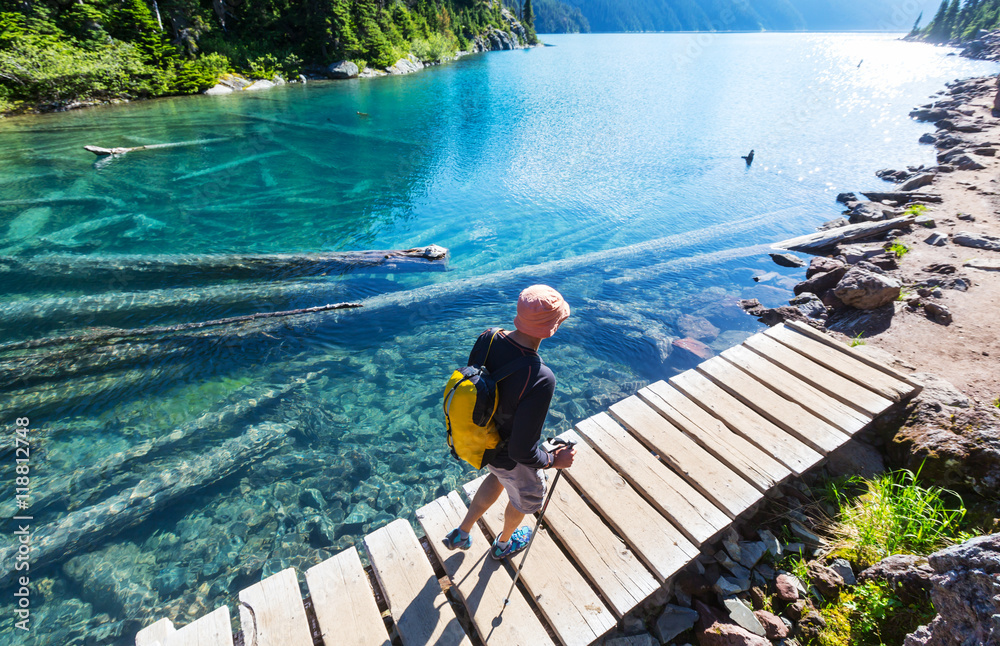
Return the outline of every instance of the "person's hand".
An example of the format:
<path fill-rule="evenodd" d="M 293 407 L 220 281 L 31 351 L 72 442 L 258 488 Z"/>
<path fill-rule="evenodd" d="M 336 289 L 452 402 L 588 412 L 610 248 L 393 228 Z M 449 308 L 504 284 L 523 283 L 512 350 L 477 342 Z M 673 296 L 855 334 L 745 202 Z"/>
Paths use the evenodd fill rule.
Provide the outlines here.
<path fill-rule="evenodd" d="M 552 451 L 554 458 L 551 466 L 556 469 L 563 469 L 571 467 L 574 461 L 576 452 L 575 446 L 560 445 Z"/>

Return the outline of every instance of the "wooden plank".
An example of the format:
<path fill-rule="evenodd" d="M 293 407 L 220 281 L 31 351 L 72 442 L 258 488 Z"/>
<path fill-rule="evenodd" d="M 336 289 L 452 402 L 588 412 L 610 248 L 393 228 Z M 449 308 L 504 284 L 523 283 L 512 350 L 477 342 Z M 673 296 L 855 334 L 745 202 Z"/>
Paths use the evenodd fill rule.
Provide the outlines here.
<path fill-rule="evenodd" d="M 824 455 L 838 448 L 851 438 L 850 436 L 808 412 L 796 402 L 785 398 L 720 357 L 715 357 L 698 365 L 697 370 L 711 379 L 718 385 L 740 401 L 770 421 Z"/>
<path fill-rule="evenodd" d="M 453 583 L 452 591 L 457 594 L 465 605 L 481 640 L 491 646 L 547 645 L 553 643 L 546 630 L 518 589 L 514 589 L 507 606 L 504 601 L 514 579 L 502 562 L 493 560 L 489 555 L 490 543 L 477 525 L 472 532 L 473 540 L 471 549 L 450 551 L 441 543 L 446 534 L 460 524 L 468 510 L 456 492 L 452 492 L 417 510 L 416 517 L 426 534 L 431 546 Z"/>
<path fill-rule="evenodd" d="M 748 441 L 664 381 L 660 381 L 640 390 L 637 394 L 647 404 L 732 469 L 739 473 L 759 490 L 765 493 L 791 476 L 791 471 L 769 454 Z"/>
<path fill-rule="evenodd" d="M 294 569 L 287 568 L 240 592 L 240 622 L 247 641 L 254 639 L 257 646 L 312 646 L 312 639 L 306 616 L 298 583 Z"/>
<path fill-rule="evenodd" d="M 539 529 L 527 558 L 518 555 L 512 561 L 521 572 L 520 578 L 539 609 L 556 633 L 563 646 L 587 646 L 616 626 L 616 619 L 565 554 L 560 549 L 546 530 Z M 505 491 L 482 518 L 489 536 L 494 539 L 502 530 L 508 498 Z M 471 500 L 485 476 L 464 485 L 464 490 Z M 569 482 L 560 482 L 560 487 L 571 488 Z"/>
<path fill-rule="evenodd" d="M 914 391 L 913 387 L 847 356 L 823 343 L 817 341 L 783 326 L 777 326 L 764 331 L 764 333 L 799 353 L 845 377 L 893 401 L 900 401 Z"/>
<path fill-rule="evenodd" d="M 696 547 L 664 517 L 652 507 L 609 465 L 575 432 L 568 431 L 558 437 L 578 443 L 574 466 L 564 471 L 564 475 L 626 542 L 650 569 L 659 582 L 663 582 L 689 563 L 699 553 Z"/>
<path fill-rule="evenodd" d="M 694 370 L 689 370 L 670 379 L 669 383 L 736 432 L 752 443 L 773 456 L 792 471 L 793 475 L 799 475 L 822 460 L 822 455 L 779 428 L 741 403 L 706 377 Z"/>
<path fill-rule="evenodd" d="M 554 490 L 544 518 L 545 525 L 562 544 L 564 548 L 599 590 L 617 616 L 622 617 L 658 589 L 659 585 L 651 573 L 624 543 L 587 504 L 568 482 L 564 482 Z"/>
<path fill-rule="evenodd" d="M 398 519 L 364 537 L 363 544 L 386 600 L 403 644 L 409 646 L 432 644 L 471 646 L 471 642 L 459 623 L 434 573 L 430 563 L 408 521 Z"/>
<path fill-rule="evenodd" d="M 811 413 L 851 436 L 872 422 L 872 417 L 861 413 L 816 389 L 805 382 L 760 356 L 745 346 L 735 346 L 723 352 L 721 357 L 787 399 L 792 399 Z"/>
<path fill-rule="evenodd" d="M 167 637 L 162 646 L 233 646 L 234 642 L 229 609 L 225 605 L 218 608 L 211 613 L 181 628 L 175 633 Z"/>
<path fill-rule="evenodd" d="M 611 406 L 610 411 L 624 426 L 654 449 L 662 459 L 693 486 L 733 519 L 761 500 L 762 494 L 755 488 L 635 396 L 631 396 Z"/>
<path fill-rule="evenodd" d="M 600 413 L 577 424 L 577 430 L 587 439 L 597 452 L 642 494 L 650 504 L 667 517 L 694 545 L 700 545 L 715 536 L 730 524 L 730 518 L 684 480 L 654 456 L 648 449 L 605 413 Z"/>
<path fill-rule="evenodd" d="M 874 418 L 893 405 L 893 401 L 852 381 L 798 353 L 774 339 L 764 334 L 757 334 L 745 341 L 744 346 L 827 395 L 864 414 Z"/>
<path fill-rule="evenodd" d="M 798 321 L 787 321 L 784 325 L 813 339 L 819 341 L 896 379 L 911 385 L 914 389 L 913 395 L 918 394 L 923 388 L 923 384 L 904 373 L 896 370 L 869 357 L 834 339 L 828 335 L 822 333 L 808 325 Z"/>
<path fill-rule="evenodd" d="M 139 631 L 136 635 L 135 642 L 135 646 L 162 646 L 168 636 L 172 635 L 177 631 L 169 618 L 164 617 Z"/>
<path fill-rule="evenodd" d="M 321 632 L 325 643 L 335 643 L 345 646 L 390 646 L 390 640 L 375 599 L 371 584 L 363 567 L 357 550 L 353 546 L 305 571 L 305 575 Z"/>

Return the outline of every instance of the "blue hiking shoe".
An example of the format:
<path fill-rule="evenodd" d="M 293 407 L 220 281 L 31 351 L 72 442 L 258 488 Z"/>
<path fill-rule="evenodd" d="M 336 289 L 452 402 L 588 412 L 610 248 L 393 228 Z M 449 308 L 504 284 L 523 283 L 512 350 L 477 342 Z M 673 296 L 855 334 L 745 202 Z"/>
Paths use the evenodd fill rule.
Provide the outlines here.
<path fill-rule="evenodd" d="M 463 550 L 468 550 L 472 545 L 471 534 L 463 539 L 461 536 L 460 530 L 457 528 L 450 532 L 442 541 L 445 546 L 450 550 L 460 549 Z"/>
<path fill-rule="evenodd" d="M 501 560 L 512 556 L 524 550 L 527 546 L 531 537 L 531 531 L 529 527 L 525 526 L 521 526 L 512 533 L 510 541 L 505 549 L 499 547 L 495 540 L 489 553 L 494 560 Z"/>

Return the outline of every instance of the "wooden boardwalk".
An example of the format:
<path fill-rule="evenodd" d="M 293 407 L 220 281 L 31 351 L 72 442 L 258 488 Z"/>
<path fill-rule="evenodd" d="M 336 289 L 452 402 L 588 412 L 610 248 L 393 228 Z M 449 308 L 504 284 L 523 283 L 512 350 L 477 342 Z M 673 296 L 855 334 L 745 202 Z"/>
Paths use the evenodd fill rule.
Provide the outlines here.
<path fill-rule="evenodd" d="M 554 493 L 541 530 L 509 605 L 503 603 L 515 575 L 512 564 L 493 561 L 487 554 L 492 539 L 502 526 L 503 501 L 493 507 L 473 531 L 473 546 L 467 551 L 444 549 L 441 539 L 460 522 L 468 508 L 457 491 L 421 507 L 416 517 L 450 582 L 450 597 L 465 608 L 469 619 L 464 629 L 409 521 L 398 519 L 363 538 L 374 577 L 368 576 L 354 547 L 304 572 L 319 631 L 326 646 L 389 646 L 391 636 L 376 602 L 375 585 L 386 605 L 402 645 L 471 646 L 474 642 L 502 646 L 546 645 L 583 646 L 594 642 L 698 555 L 700 545 L 713 541 L 738 518 L 754 510 L 772 488 L 813 468 L 886 409 L 921 390 L 918 383 L 805 326 L 792 323 L 772 328 L 672 379 L 653 384 L 579 424 L 561 437 L 579 442 L 576 462 Z M 310 646 L 314 643 L 295 570 L 286 569 L 238 593 L 239 623 L 247 646 Z M 165 618 L 138 633 L 136 646 L 233 646 L 229 609 L 224 606 L 178 630 Z M 464 494 L 472 496 L 483 478 L 467 483 Z"/>

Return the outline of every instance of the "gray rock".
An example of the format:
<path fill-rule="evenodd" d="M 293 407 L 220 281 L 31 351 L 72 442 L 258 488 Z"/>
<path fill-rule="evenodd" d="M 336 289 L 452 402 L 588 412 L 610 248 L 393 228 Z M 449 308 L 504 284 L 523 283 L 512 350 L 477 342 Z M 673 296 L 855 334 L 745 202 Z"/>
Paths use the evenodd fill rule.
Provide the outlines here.
<path fill-rule="evenodd" d="M 739 543 L 741 554 L 739 561 L 741 565 L 747 568 L 753 568 L 767 551 L 767 545 L 761 541 L 745 541 Z"/>
<path fill-rule="evenodd" d="M 897 554 L 888 557 L 861 572 L 857 578 L 861 581 L 875 581 L 888 583 L 902 595 L 911 599 L 930 590 L 932 577 L 934 573 L 926 557 L 913 555 Z"/>
<path fill-rule="evenodd" d="M 852 586 L 856 584 L 856 578 L 852 568 L 850 562 L 842 558 L 838 558 L 829 564 L 830 569 L 831 569 L 841 576 L 845 585 Z"/>
<path fill-rule="evenodd" d="M 205 91 L 204 90 L 204 94 L 212 96 L 229 94 L 233 92 L 233 88 L 221 83 L 219 83 Z"/>
<path fill-rule="evenodd" d="M 780 266 L 784 267 L 795 268 L 806 266 L 806 262 L 802 259 L 790 253 L 770 253 L 769 255 L 774 262 Z"/>
<path fill-rule="evenodd" d="M 306 84 L 307 82 L 307 77 L 299 73 L 298 78 L 298 82 L 302 84 Z"/>
<path fill-rule="evenodd" d="M 727 552 L 723 550 L 718 550 L 714 555 L 715 560 L 721 565 L 727 569 L 731 570 L 737 563 L 731 558 Z"/>
<path fill-rule="evenodd" d="M 657 619 L 652 629 L 653 635 L 663 644 L 667 643 L 678 635 L 692 628 L 698 619 L 698 614 L 695 610 L 674 605 L 667 605 Z"/>
<path fill-rule="evenodd" d="M 250 85 L 245 88 L 244 87 L 244 91 L 258 91 L 271 89 L 275 87 L 275 83 L 264 79 L 261 79 L 254 82 Z"/>
<path fill-rule="evenodd" d="M 928 228 L 936 228 L 936 220 L 932 216 L 926 215 L 922 215 L 914 219 L 914 225 L 923 227 Z"/>
<path fill-rule="evenodd" d="M 918 189 L 931 184 L 934 182 L 935 177 L 933 173 L 923 173 L 915 176 L 904 182 L 898 189 L 902 191 L 910 191 Z"/>
<path fill-rule="evenodd" d="M 985 271 L 1000 271 L 1000 259 L 972 259 L 963 263 L 964 266 Z"/>
<path fill-rule="evenodd" d="M 317 510 L 322 510 L 325 506 L 325 500 L 321 492 L 313 488 L 307 488 L 300 493 L 298 501 L 302 507 L 310 507 Z"/>
<path fill-rule="evenodd" d="M 766 635 L 766 631 L 751 609 L 738 599 L 726 599 L 723 604 L 728 612 L 731 619 L 738 625 L 754 634 L 762 637 Z"/>
<path fill-rule="evenodd" d="M 925 239 L 925 243 L 934 246 L 944 246 L 948 243 L 948 239 L 946 235 L 939 232 L 934 232 Z"/>
<path fill-rule="evenodd" d="M 654 637 L 648 633 L 643 633 L 636 635 L 630 635 L 624 636 L 620 635 L 607 638 L 603 641 L 603 646 L 660 646 L 660 642 Z"/>
<path fill-rule="evenodd" d="M 873 478 L 886 470 L 882 452 L 869 444 L 857 439 L 855 439 L 846 443 L 828 455 L 827 469 L 829 474 L 834 477 L 845 476 L 858 476 L 868 478 Z"/>
<path fill-rule="evenodd" d="M 678 317 L 677 322 L 678 329 L 682 337 L 689 337 L 705 343 L 709 343 L 719 336 L 720 330 L 705 318 L 700 316 L 695 316 L 683 314 Z"/>
<path fill-rule="evenodd" d="M 726 532 L 721 541 L 723 547 L 735 561 L 740 561 L 741 553 L 739 545 L 739 536 L 735 530 L 731 526 Z"/>
<path fill-rule="evenodd" d="M 815 534 L 807 529 L 800 523 L 796 521 L 791 521 L 789 526 L 793 534 L 807 544 L 817 546 L 823 545 L 821 539 Z M 789 549 L 786 545 L 786 551 Z"/>
<path fill-rule="evenodd" d="M 849 306 L 865 310 L 875 309 L 892 302 L 898 298 L 901 290 L 901 285 L 899 281 L 891 277 L 879 275 L 856 267 L 849 270 L 839 281 L 834 289 L 834 294 Z"/>
<path fill-rule="evenodd" d="M 954 320 L 949 308 L 942 304 L 933 302 L 926 302 L 924 305 L 924 311 L 928 318 L 942 325 L 950 325 Z"/>
<path fill-rule="evenodd" d="M 359 74 L 359 70 L 356 64 L 347 60 L 342 60 L 328 66 L 326 70 L 327 77 L 333 79 L 345 79 L 357 77 Z"/>
<path fill-rule="evenodd" d="M 275 86 L 279 86 L 287 84 L 287 82 L 284 78 L 279 75 L 275 75 L 271 80 Z"/>
<path fill-rule="evenodd" d="M 972 214 L 961 213 L 957 215 L 958 220 L 969 221 L 975 221 L 976 218 Z"/>
<path fill-rule="evenodd" d="M 943 646 L 955 644 L 1000 644 L 1000 533 L 972 539 L 960 545 L 949 547 L 933 554 L 928 559 L 933 570 L 931 597 L 938 615 L 930 624 L 907 637 L 903 646 Z"/>
<path fill-rule="evenodd" d="M 984 169 L 987 167 L 968 155 L 961 155 L 954 158 L 946 160 L 960 170 L 979 170 Z"/>
<path fill-rule="evenodd" d="M 758 531 L 758 535 L 764 543 L 769 554 L 776 559 L 782 555 L 782 548 L 780 543 L 773 533 L 770 530 L 762 529 Z"/>
<path fill-rule="evenodd" d="M 911 374 L 911 378 L 923 384 L 923 389 L 918 396 L 920 403 L 932 403 L 938 405 L 966 408 L 971 407 L 971 401 L 951 383 L 935 374 L 926 372 L 920 372 Z"/>
<path fill-rule="evenodd" d="M 988 250 L 993 251 L 1000 251 L 1000 237 L 992 236 L 984 234 L 975 234 L 968 232 L 958 232 L 951 237 L 956 244 L 963 246 Z"/>
<path fill-rule="evenodd" d="M 423 63 L 411 55 L 406 58 L 402 58 L 398 60 L 391 66 L 386 68 L 386 71 L 391 75 L 402 75 L 416 72 L 424 68 Z"/>
<path fill-rule="evenodd" d="M 720 576 L 713 585 L 713 589 L 720 595 L 724 597 L 731 596 L 745 591 L 749 589 L 750 585 L 749 581 L 742 582 L 724 576 Z"/>
<path fill-rule="evenodd" d="M 808 569 L 810 581 L 823 597 L 829 600 L 835 599 L 839 594 L 840 589 L 845 585 L 844 579 L 833 569 L 822 565 L 817 562 L 814 562 L 809 565 Z"/>

